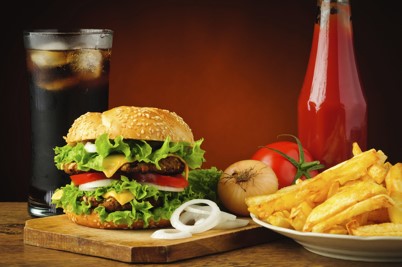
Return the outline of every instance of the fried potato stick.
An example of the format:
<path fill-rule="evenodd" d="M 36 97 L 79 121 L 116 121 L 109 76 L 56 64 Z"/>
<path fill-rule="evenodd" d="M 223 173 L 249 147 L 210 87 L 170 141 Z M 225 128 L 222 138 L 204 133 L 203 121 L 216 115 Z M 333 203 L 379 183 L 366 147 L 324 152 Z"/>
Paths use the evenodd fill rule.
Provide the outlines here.
<path fill-rule="evenodd" d="M 312 227 L 311 232 L 316 232 L 325 233 L 329 229 L 334 226 L 339 225 L 346 225 L 349 221 L 353 220 L 353 217 L 360 215 L 367 212 L 385 207 L 393 206 L 393 201 L 386 193 L 381 195 L 377 195 L 370 198 L 364 200 L 348 208 L 329 218 L 328 219 L 317 224 Z"/>
<path fill-rule="evenodd" d="M 321 222 L 328 220 L 335 215 L 360 202 L 373 196 L 381 194 L 387 194 L 387 190 L 383 186 L 379 185 L 372 181 L 368 180 L 358 182 L 350 186 L 345 187 L 337 193 L 332 196 L 324 202 L 313 209 L 308 217 L 302 231 L 311 231 L 314 225 L 318 224 Z"/>
<path fill-rule="evenodd" d="M 396 223 L 402 223 L 402 163 L 397 163 L 391 167 L 385 179 L 387 189 L 391 197 L 395 202 L 395 206 L 388 208 L 389 215 L 391 222 Z"/>
<path fill-rule="evenodd" d="M 312 178 L 291 186 L 282 188 L 275 193 L 270 195 L 256 196 L 250 197 L 245 200 L 249 210 L 252 213 L 262 220 L 266 220 L 272 213 L 279 211 L 286 210 L 290 212 L 292 208 L 297 206 L 306 201 L 315 205 L 319 204 L 326 200 L 329 191 L 332 183 L 337 182 L 341 184 L 341 185 L 351 180 L 356 180 L 365 175 L 369 167 L 381 160 L 382 160 L 375 150 L 371 149 L 361 153 L 346 161 L 332 167 Z"/>
<path fill-rule="evenodd" d="M 340 183 L 340 185 L 344 185 L 348 182 L 359 179 L 367 174 L 369 168 L 376 164 L 384 164 L 386 157 L 381 151 L 377 152 L 374 148 L 356 155 L 350 159 L 343 162 L 327 170 L 329 171 L 335 168 L 334 179 Z"/>
<path fill-rule="evenodd" d="M 390 223 L 384 223 L 380 224 L 376 224 L 361 226 L 355 227 L 357 228 L 352 227 L 348 228 L 350 234 L 358 236 L 402 236 L 402 224 Z"/>

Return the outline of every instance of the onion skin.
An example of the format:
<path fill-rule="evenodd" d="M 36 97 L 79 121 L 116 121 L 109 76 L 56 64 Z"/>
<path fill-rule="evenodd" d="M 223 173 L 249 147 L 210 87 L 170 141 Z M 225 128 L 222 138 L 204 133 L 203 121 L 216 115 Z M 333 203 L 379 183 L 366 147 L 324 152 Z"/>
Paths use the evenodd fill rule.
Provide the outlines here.
<path fill-rule="evenodd" d="M 271 167 L 260 161 L 256 160 L 242 160 L 232 164 L 228 167 L 225 170 L 222 174 L 218 183 L 217 189 L 219 198 L 226 209 L 236 215 L 241 216 L 249 216 L 248 208 L 245 202 L 245 198 L 257 195 L 263 195 L 275 193 L 278 189 L 278 179 Z"/>

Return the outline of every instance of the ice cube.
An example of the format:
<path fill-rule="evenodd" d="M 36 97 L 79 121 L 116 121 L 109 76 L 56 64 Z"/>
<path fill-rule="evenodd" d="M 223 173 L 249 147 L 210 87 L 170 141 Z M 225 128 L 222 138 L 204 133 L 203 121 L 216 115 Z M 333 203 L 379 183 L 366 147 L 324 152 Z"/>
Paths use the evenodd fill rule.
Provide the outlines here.
<path fill-rule="evenodd" d="M 72 71 L 78 75 L 83 79 L 94 79 L 100 77 L 102 70 L 103 60 L 101 52 L 98 50 L 81 49 L 75 51 L 69 56 L 73 57 L 69 59 L 71 65 Z"/>
<path fill-rule="evenodd" d="M 35 49 L 42 50 L 61 51 L 64 50 L 68 50 L 68 45 L 64 43 L 60 42 L 48 42 L 50 43 L 45 43 L 37 45 L 35 48 Z"/>
<path fill-rule="evenodd" d="M 33 63 L 40 68 L 49 68 L 61 66 L 67 64 L 67 58 L 65 53 L 61 51 L 44 51 L 40 50 L 38 51 L 36 50 L 32 52 L 30 56 Z"/>
<path fill-rule="evenodd" d="M 73 76 L 71 77 L 67 77 L 62 79 L 58 79 L 51 81 L 41 80 L 43 81 L 38 81 L 36 82 L 38 86 L 46 90 L 55 91 L 67 89 L 70 87 L 77 85 L 79 82 L 78 78 Z"/>

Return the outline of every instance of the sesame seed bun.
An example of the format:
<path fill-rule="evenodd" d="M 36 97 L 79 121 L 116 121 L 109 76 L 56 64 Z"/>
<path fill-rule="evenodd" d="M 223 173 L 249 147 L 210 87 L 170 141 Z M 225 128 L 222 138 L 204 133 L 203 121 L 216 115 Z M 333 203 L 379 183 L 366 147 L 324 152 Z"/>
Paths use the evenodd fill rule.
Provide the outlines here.
<path fill-rule="evenodd" d="M 161 228 L 170 227 L 171 225 L 169 220 L 162 219 L 156 222 L 151 220 L 146 228 L 144 228 L 144 222 L 141 220 L 135 221 L 132 225 L 128 226 L 127 224 L 118 224 L 111 222 L 105 222 L 107 221 L 101 222 L 98 213 L 93 212 L 88 215 L 82 214 L 83 215 L 78 215 L 70 212 L 66 212 L 67 217 L 73 222 L 79 225 L 85 226 L 93 228 L 108 229 L 140 229 Z"/>
<path fill-rule="evenodd" d="M 110 139 L 113 139 L 120 135 L 127 139 L 145 140 L 154 141 L 164 141 L 168 136 L 172 142 L 186 142 L 190 144 L 194 144 L 194 138 L 191 130 L 181 117 L 175 113 L 164 109 L 149 107 L 119 106 L 106 111 L 102 113 L 96 112 L 87 112 L 75 120 L 68 133 L 65 139 L 68 144 L 73 144 L 79 142 L 90 140 L 94 140 L 101 134 L 107 133 Z"/>

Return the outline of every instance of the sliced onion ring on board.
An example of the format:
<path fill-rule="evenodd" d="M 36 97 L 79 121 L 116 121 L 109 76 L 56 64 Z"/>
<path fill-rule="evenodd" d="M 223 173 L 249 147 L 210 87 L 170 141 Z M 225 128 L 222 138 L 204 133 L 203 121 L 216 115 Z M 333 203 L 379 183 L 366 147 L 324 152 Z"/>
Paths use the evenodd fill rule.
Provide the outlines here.
<path fill-rule="evenodd" d="M 220 222 L 229 221 L 236 220 L 237 216 L 230 213 L 225 212 L 221 212 L 220 221 Z"/>
<path fill-rule="evenodd" d="M 171 217 L 170 221 L 173 227 L 181 231 L 184 231 L 192 233 L 198 233 L 206 231 L 211 229 L 216 226 L 219 222 L 220 210 L 216 203 L 210 200 L 204 199 L 194 199 L 184 203 L 174 211 Z M 195 204 L 206 204 L 211 207 L 211 211 L 204 220 L 200 223 L 194 223 L 194 225 L 187 225 L 180 221 L 180 216 L 184 209 L 189 206 Z"/>
<path fill-rule="evenodd" d="M 239 228 L 245 226 L 249 223 L 249 220 L 243 219 L 237 219 L 233 220 L 226 220 L 217 224 L 213 229 L 218 229 L 222 230 L 227 229 Z"/>
<path fill-rule="evenodd" d="M 152 238 L 161 239 L 176 239 L 187 238 L 192 236 L 192 234 L 188 232 L 180 231 L 176 229 L 158 229 L 160 230 L 156 230 L 151 236 Z"/>
<path fill-rule="evenodd" d="M 209 214 L 202 214 L 189 212 L 185 211 L 186 212 L 181 213 L 179 217 L 179 219 L 182 223 L 187 224 L 194 223 L 194 224 L 201 220 L 201 219 L 205 219 L 208 215 Z"/>
<path fill-rule="evenodd" d="M 219 229 L 224 230 L 242 227 L 248 224 L 250 220 L 244 219 L 237 219 L 236 215 L 221 211 L 214 201 L 203 199 L 194 199 L 184 203 L 173 212 L 170 220 L 171 224 L 175 229 L 164 229 L 158 230 L 151 235 L 152 238 L 161 239 L 175 239 L 191 237 L 193 233 L 200 233 L 212 229 Z M 207 206 L 203 205 L 197 205 L 200 204 L 207 204 Z"/>
<path fill-rule="evenodd" d="M 184 220 L 188 221 L 183 223 L 187 223 L 192 219 L 197 220 L 197 218 L 202 218 L 211 213 L 211 208 L 212 207 L 208 206 L 190 205 L 184 209 L 185 211 L 180 216 L 180 220 Z M 236 220 L 237 216 L 226 212 L 221 211 L 220 214 L 220 218 L 219 216 L 220 223 L 226 221 L 231 221 Z"/>
<path fill-rule="evenodd" d="M 200 220 L 203 220 L 199 218 L 204 218 L 206 214 L 210 214 L 211 206 L 204 206 L 192 205 L 185 208 L 185 212 L 183 212 L 180 217 L 180 220 L 184 222 L 184 223 L 188 223 L 189 221 L 194 220 L 196 225 Z M 245 219 L 237 219 L 237 216 L 233 214 L 221 211 L 220 213 L 219 222 L 213 229 L 222 229 L 220 230 L 237 228 L 245 226 L 250 222 Z M 183 220 L 188 220 L 186 221 Z"/>
<path fill-rule="evenodd" d="M 211 207 L 209 206 L 190 205 L 183 210 L 193 213 L 206 214 L 210 214 L 211 212 Z"/>

